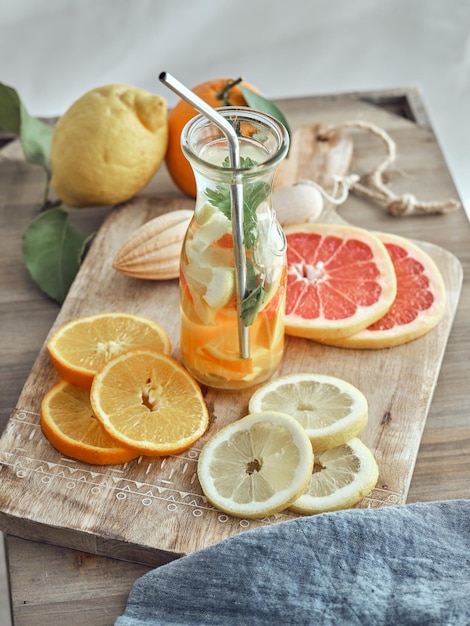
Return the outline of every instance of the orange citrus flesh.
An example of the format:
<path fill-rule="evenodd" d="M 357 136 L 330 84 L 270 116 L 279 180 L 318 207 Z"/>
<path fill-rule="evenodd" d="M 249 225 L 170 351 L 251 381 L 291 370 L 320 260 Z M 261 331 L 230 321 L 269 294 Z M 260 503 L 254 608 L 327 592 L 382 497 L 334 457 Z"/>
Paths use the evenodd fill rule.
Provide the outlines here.
<path fill-rule="evenodd" d="M 165 455 L 178 453 L 190 447 L 202 436 L 208 426 L 208 411 L 199 386 L 186 369 L 169 356 L 149 350 L 140 349 L 121 354 L 107 362 L 99 373 L 94 378 L 90 394 L 91 405 L 94 413 L 110 437 L 119 444 L 146 455 Z"/>
<path fill-rule="evenodd" d="M 424 335 L 437 325 L 445 313 L 446 301 L 446 292 L 441 273 L 433 260 L 422 248 L 403 237 L 385 233 L 376 233 L 383 242 L 392 260 L 397 278 L 397 292 L 395 300 L 386 314 L 376 322 L 365 329 L 349 337 L 326 342 L 336 346 L 363 349 L 376 349 L 392 347 L 406 343 Z"/>
<path fill-rule="evenodd" d="M 396 277 L 393 265 L 387 250 L 379 238 L 366 230 L 351 226 L 336 224 L 312 224 L 286 227 L 288 272 L 286 313 L 285 324 L 287 334 L 313 339 L 335 338 L 349 336 L 370 325 L 382 317 L 393 303 L 396 293 Z"/>
<path fill-rule="evenodd" d="M 192 197 L 196 197 L 196 184 L 192 169 L 181 149 L 180 140 L 182 131 L 187 122 L 199 113 L 184 100 L 180 100 L 168 114 L 168 146 L 166 154 L 166 165 L 171 178 L 180 190 Z M 215 108 L 223 106 L 248 106 L 240 88 L 240 83 L 258 93 L 260 92 L 244 80 L 239 83 L 235 80 L 222 78 L 206 81 L 194 87 L 192 91 L 210 105 Z"/>
<path fill-rule="evenodd" d="M 261 382 L 261 374 L 265 380 L 270 377 L 278 367 L 282 358 L 284 346 L 284 334 L 283 317 L 285 292 L 282 279 L 277 287 L 273 286 L 271 300 L 267 300 L 249 328 L 250 358 L 240 358 L 238 322 L 235 299 L 231 299 L 224 307 L 217 311 L 211 311 L 207 306 L 209 323 L 205 323 L 195 313 L 194 299 L 181 275 L 181 350 L 185 365 L 192 374 L 203 383 L 216 388 L 242 388 L 253 381 Z"/>
<path fill-rule="evenodd" d="M 90 403 L 88 391 L 77 387 L 65 381 L 61 381 L 45 394 L 41 406 L 41 426 L 45 435 L 53 447 L 64 455 L 91 464 L 103 465 L 124 463 L 137 457 L 139 453 L 115 444 L 106 434 L 98 420 L 94 417 Z"/>
<path fill-rule="evenodd" d="M 85 389 L 90 389 L 94 377 L 109 359 L 118 354 L 134 349 L 143 347 L 169 354 L 171 350 L 170 340 L 165 330 L 157 323 L 149 319 L 128 313 L 114 312 L 108 312 L 82 317 L 71 321 L 61 326 L 48 340 L 47 346 L 50 357 L 56 370 L 61 377 L 69 382 Z"/>

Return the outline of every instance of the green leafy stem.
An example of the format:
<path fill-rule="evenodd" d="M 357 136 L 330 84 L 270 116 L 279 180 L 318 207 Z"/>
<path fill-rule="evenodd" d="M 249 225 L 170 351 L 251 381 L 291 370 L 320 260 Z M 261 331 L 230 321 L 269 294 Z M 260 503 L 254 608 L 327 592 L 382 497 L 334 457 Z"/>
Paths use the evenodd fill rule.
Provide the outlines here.
<path fill-rule="evenodd" d="M 252 324 L 266 297 L 266 290 L 264 284 L 264 278 L 256 268 L 253 262 L 255 254 L 254 249 L 258 234 L 258 223 L 256 209 L 267 196 L 270 190 L 269 185 L 261 180 L 243 185 L 243 225 L 244 243 L 246 250 L 252 250 L 252 258 L 246 257 L 247 278 L 246 285 L 246 292 L 241 302 L 241 315 L 244 326 L 248 326 Z M 216 207 L 231 221 L 232 215 L 232 206 L 229 186 L 217 185 L 214 189 L 208 188 L 205 191 L 208 200 Z M 249 157 L 240 157 L 240 168 L 248 168 L 258 164 Z M 228 156 L 223 163 L 224 168 L 229 166 Z"/>
<path fill-rule="evenodd" d="M 50 182 L 52 174 L 50 156 L 53 128 L 29 114 L 15 89 L 0 82 L 0 128 L 19 137 L 26 161 L 43 168 L 46 174 L 45 189 L 39 214 L 28 226 L 23 234 L 23 258 L 31 278 L 44 293 L 61 304 L 64 300 L 81 264 L 86 247 L 94 233 L 81 233 L 72 228 L 69 222 L 69 214 L 67 208 L 59 201 L 49 201 Z"/>

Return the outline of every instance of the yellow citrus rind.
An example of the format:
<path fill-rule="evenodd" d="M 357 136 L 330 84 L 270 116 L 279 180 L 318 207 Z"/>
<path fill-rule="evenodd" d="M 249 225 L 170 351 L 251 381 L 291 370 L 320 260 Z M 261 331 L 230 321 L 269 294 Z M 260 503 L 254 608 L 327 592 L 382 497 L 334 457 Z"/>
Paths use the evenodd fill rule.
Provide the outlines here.
<path fill-rule="evenodd" d="M 303 493 L 309 482 L 313 465 L 313 453 L 309 438 L 298 422 L 284 414 L 271 411 L 246 416 L 228 425 L 215 434 L 204 446 L 199 457 L 197 473 L 202 490 L 208 501 L 219 510 L 236 517 L 247 518 L 263 518 L 285 509 Z"/>
<path fill-rule="evenodd" d="M 249 401 L 249 412 L 276 410 L 286 413 L 298 421 L 308 434 L 315 454 L 345 443 L 359 434 L 367 426 L 368 416 L 368 403 L 363 393 L 351 383 L 336 377 L 308 372 L 302 372 L 287 375 L 271 380 L 253 392 Z"/>
<path fill-rule="evenodd" d="M 54 129 L 51 146 L 51 167 L 52 171 L 51 186 L 62 201 L 72 207 L 111 205 L 126 201 L 143 189 L 150 181 L 165 158 L 168 142 L 167 101 L 162 97 L 125 84 L 110 84 L 90 90 L 75 101 L 60 118 Z"/>
<path fill-rule="evenodd" d="M 306 492 L 297 499 L 290 507 L 293 512 L 308 515 L 344 509 L 352 507 L 368 495 L 376 486 L 379 474 L 377 463 L 370 449 L 359 438 L 355 438 L 339 447 L 328 450 L 316 456 L 314 470 Z"/>

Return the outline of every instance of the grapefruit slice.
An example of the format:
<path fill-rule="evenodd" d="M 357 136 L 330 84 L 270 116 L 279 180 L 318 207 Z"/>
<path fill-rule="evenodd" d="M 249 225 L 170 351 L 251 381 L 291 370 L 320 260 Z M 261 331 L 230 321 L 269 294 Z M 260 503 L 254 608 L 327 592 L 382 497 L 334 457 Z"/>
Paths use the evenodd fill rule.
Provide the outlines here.
<path fill-rule="evenodd" d="M 384 315 L 393 303 L 396 293 L 396 277 L 393 265 L 386 248 L 379 238 L 365 229 L 341 224 L 312 224 L 295 225 L 286 228 L 288 273 L 285 327 L 287 334 L 318 340 L 333 339 L 350 336 L 374 323 Z"/>
<path fill-rule="evenodd" d="M 334 346 L 364 349 L 376 349 L 392 347 L 406 343 L 424 335 L 436 326 L 444 316 L 446 305 L 446 293 L 443 278 L 433 259 L 421 248 L 406 238 L 386 233 L 376 233 L 384 244 L 392 260 L 397 278 L 397 294 L 394 302 L 389 310 L 382 318 L 365 329 L 349 337 L 325 342 Z"/>

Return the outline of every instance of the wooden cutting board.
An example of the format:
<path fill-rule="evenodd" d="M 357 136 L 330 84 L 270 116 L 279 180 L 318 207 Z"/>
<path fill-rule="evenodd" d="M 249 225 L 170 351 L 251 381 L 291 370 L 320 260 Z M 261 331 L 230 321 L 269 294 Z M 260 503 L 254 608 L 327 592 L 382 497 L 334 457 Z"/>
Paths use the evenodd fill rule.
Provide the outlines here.
<path fill-rule="evenodd" d="M 154 566 L 220 541 L 248 529 L 292 519 L 296 515 L 286 512 L 258 521 L 238 519 L 222 514 L 207 503 L 197 482 L 196 469 L 198 455 L 207 438 L 224 425 L 246 414 L 250 391 L 231 393 L 210 389 L 204 390 L 211 417 L 209 431 L 195 446 L 180 455 L 160 458 L 142 457 L 125 465 L 106 467 L 92 466 L 63 457 L 52 448 L 42 434 L 39 423 L 40 402 L 43 394 L 58 380 L 43 345 L 0 442 L 0 529 L 13 535 Z M 390 350 L 369 351 L 343 350 L 292 337 L 287 338 L 285 356 L 279 374 L 309 370 L 344 378 L 361 389 L 369 401 L 369 423 L 360 438 L 372 449 L 381 471 L 377 487 L 357 507 L 381 507 L 405 502 L 422 433 L 459 298 L 462 279 L 461 263 L 449 252 L 432 244 L 421 242 L 422 247 L 433 257 L 442 272 L 448 295 L 446 315 L 437 328 L 418 340 Z M 194 207 L 191 200 L 168 198 L 137 198 L 112 211 L 100 230 L 75 281 L 51 331 L 71 318 L 102 311 L 123 310 L 151 317 L 164 327 L 172 340 L 174 358 L 180 359 L 179 332 L 179 293 L 177 280 L 157 282 L 132 279 L 112 270 L 113 257 L 130 234 L 146 221 L 165 211 Z M 329 185 L 333 174 L 344 174 L 350 165 L 351 144 L 347 136 L 336 137 L 330 145 L 316 145 L 314 128 L 310 126 L 296 131 L 292 160 L 281 169 L 282 185 L 309 176 Z M 329 221 L 342 221 L 330 208 L 324 218 Z"/>

